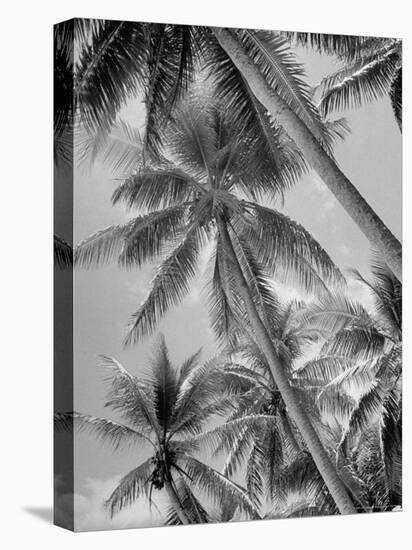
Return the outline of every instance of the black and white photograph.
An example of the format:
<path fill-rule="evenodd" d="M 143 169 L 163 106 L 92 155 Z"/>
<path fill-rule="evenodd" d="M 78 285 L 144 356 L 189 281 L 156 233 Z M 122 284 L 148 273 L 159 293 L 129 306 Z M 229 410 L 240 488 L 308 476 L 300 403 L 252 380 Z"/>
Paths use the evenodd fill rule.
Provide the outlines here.
<path fill-rule="evenodd" d="M 79 531 L 398 511 L 402 510 L 402 314 L 401 221 L 402 42 L 401 38 L 343 35 L 92 19 L 73 19 L 54 26 L 55 113 L 54 117 L 56 306 L 55 325 L 55 524 Z M 64 301 L 72 302 L 73 335 L 69 339 Z M 74 457 L 66 459 L 71 444 Z"/>
<path fill-rule="evenodd" d="M 400 0 L 327 1 L 167 0 L 73 0 L 66 2 L 16 0 L 1 6 L 2 127 L 1 304 L 2 308 L 1 433 L 2 500 L 0 546 L 9 549 L 71 550 L 148 548 L 174 550 L 257 550 L 261 548 L 295 550 L 407 550 L 412 519 L 411 373 L 408 369 L 412 315 L 410 284 L 411 205 L 411 78 L 412 38 L 408 5 Z"/>

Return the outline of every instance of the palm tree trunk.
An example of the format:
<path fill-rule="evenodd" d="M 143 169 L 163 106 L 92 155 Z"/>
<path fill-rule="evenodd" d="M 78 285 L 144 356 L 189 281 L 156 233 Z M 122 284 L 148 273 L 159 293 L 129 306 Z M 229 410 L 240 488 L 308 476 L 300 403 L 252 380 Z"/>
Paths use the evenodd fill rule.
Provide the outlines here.
<path fill-rule="evenodd" d="M 165 479 L 165 488 L 172 505 L 176 512 L 182 524 L 186 525 L 190 524 L 179 498 L 174 486 L 172 480 Z"/>
<path fill-rule="evenodd" d="M 255 333 L 257 342 L 265 355 L 271 370 L 273 377 L 287 408 L 289 414 L 296 424 L 318 469 L 334 500 L 339 510 L 343 514 L 357 513 L 349 495 L 334 466 L 329 458 L 303 407 L 293 389 L 290 385 L 283 366 L 276 352 L 270 337 L 259 315 L 255 305 L 248 285 L 236 256 L 225 222 L 222 218 L 217 218 L 217 222 L 219 233 L 225 254 L 236 281 L 239 293 L 244 302 L 249 320 Z"/>
<path fill-rule="evenodd" d="M 399 281 L 402 281 L 402 247 L 400 243 L 350 181 L 340 170 L 332 158 L 327 154 L 307 127 L 300 119 L 268 84 L 262 74 L 249 57 L 240 43 L 226 28 L 213 28 L 216 39 L 246 80 L 255 96 L 273 117 L 280 123 L 302 152 L 309 163 L 370 242 L 371 246 L 378 249 L 387 264 Z"/>

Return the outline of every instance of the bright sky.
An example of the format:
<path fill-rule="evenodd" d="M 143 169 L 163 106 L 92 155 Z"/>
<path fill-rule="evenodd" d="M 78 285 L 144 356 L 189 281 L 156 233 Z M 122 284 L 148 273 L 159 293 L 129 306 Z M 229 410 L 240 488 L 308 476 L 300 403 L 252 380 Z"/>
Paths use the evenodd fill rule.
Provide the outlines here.
<path fill-rule="evenodd" d="M 101 373 L 97 366 L 98 354 L 114 355 L 131 373 L 140 374 L 146 367 L 152 339 L 148 338 L 136 347 L 125 351 L 121 348 L 127 322 L 148 291 L 153 266 L 127 272 L 112 266 L 103 269 L 75 272 L 75 410 L 98 416 L 110 416 L 110 411 L 103 408 L 104 392 Z M 352 133 L 336 147 L 336 156 L 341 168 L 397 237 L 401 238 L 401 137 L 388 100 L 384 99 L 358 111 L 346 113 Z M 354 224 L 315 174 L 309 174 L 287 195 L 283 211 L 307 228 L 341 268 L 357 268 L 366 274 L 368 270 L 369 244 Z M 143 456 L 140 452 L 137 456 L 116 454 L 87 437 L 76 437 L 75 456 L 75 487 L 79 529 L 95 529 L 147 525 L 151 524 L 145 504 L 122 514 L 112 524 L 105 516 L 101 508 L 101 502 L 108 497 L 117 480 L 140 462 Z M 75 175 L 75 243 L 99 229 L 126 221 L 130 216 L 119 206 L 111 206 L 110 197 L 117 183 L 101 163 L 96 162 L 90 174 L 78 171 Z M 172 357 L 177 364 L 200 347 L 204 350 L 203 356 L 205 360 L 215 351 L 200 281 L 180 307 L 171 312 L 159 326 L 159 331 L 164 333 Z M 298 55 L 305 64 L 310 84 L 315 84 L 334 67 L 333 60 L 299 50 Z M 123 118 L 138 126 L 142 124 L 143 108 L 132 101 L 122 114 Z M 366 297 L 358 284 L 350 284 L 350 291 L 362 300 Z"/>

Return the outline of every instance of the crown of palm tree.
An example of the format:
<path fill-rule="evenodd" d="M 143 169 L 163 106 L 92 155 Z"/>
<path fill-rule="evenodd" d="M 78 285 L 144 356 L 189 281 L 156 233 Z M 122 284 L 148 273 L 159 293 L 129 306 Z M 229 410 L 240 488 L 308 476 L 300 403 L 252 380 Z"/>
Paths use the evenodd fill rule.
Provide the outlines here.
<path fill-rule="evenodd" d="M 360 478 L 363 490 L 363 501 L 373 508 L 390 509 L 401 502 L 401 434 L 402 412 L 401 385 L 402 351 L 401 334 L 402 310 L 401 285 L 385 265 L 375 256 L 371 266 L 372 276 L 368 280 L 355 271 L 355 276 L 372 294 L 374 301 L 373 310 L 368 312 L 363 307 L 340 296 L 329 296 L 329 302 L 313 307 L 307 317 L 308 322 L 329 330 L 331 334 L 325 344 L 320 356 L 309 362 L 295 373 L 297 382 L 312 385 L 320 413 L 330 418 L 338 418 L 340 425 L 339 460 L 345 461 L 355 477 Z"/>
<path fill-rule="evenodd" d="M 116 450 L 120 449 L 149 447 L 152 451 L 151 456 L 123 477 L 107 501 L 107 505 L 112 515 L 130 505 L 139 497 L 144 495 L 150 498 L 153 488 L 159 490 L 170 484 L 189 521 L 194 523 L 208 520 L 209 516 L 192 492 L 198 490 L 217 505 L 226 500 L 233 503 L 236 508 L 252 517 L 256 517 L 256 509 L 243 489 L 203 462 L 195 458 L 199 447 L 194 438 L 200 433 L 205 423 L 217 415 L 224 415 L 231 407 L 230 401 L 223 393 L 222 378 L 217 359 L 200 364 L 200 351 L 184 361 L 179 370 L 174 369 L 170 361 L 164 338 L 162 336 L 155 348 L 150 371 L 143 379 L 131 375 L 115 358 L 102 357 L 102 365 L 107 372 L 107 379 L 110 383 L 106 405 L 121 416 L 124 423 L 77 413 L 58 413 L 55 417 L 56 430 L 65 431 L 74 429 L 93 435 Z M 172 523 L 180 520 L 174 509 L 168 511 L 168 521 Z"/>
<path fill-rule="evenodd" d="M 226 426 L 219 426 L 208 432 L 199 435 L 196 439 L 212 448 L 214 455 L 223 454 L 227 457 L 222 471 L 223 475 L 231 478 L 244 470 L 248 494 L 259 509 L 268 504 L 276 504 L 278 513 L 281 508 L 286 506 L 288 496 L 296 491 L 297 484 L 291 472 L 301 468 L 300 487 L 301 496 L 306 490 L 308 502 L 316 502 L 319 508 L 321 494 L 325 500 L 322 505 L 327 506 L 332 510 L 336 510 L 330 495 L 312 459 L 305 450 L 305 445 L 288 415 L 283 399 L 278 391 L 265 356 L 257 345 L 248 335 L 244 334 L 239 340 L 233 352 L 229 351 L 229 356 L 222 370 L 226 391 L 230 393 L 235 404 L 234 411 L 229 415 Z M 286 358 L 284 362 L 285 368 L 291 368 L 291 361 L 300 355 L 302 346 L 306 344 L 308 337 L 312 341 L 314 337 L 313 329 L 308 330 L 300 323 L 300 314 L 304 309 L 304 303 L 293 301 L 285 307 L 279 307 L 279 317 L 270 332 L 279 352 Z M 317 425 L 319 431 L 327 438 L 330 434 L 322 424 L 319 414 L 303 391 L 300 397 L 306 404 L 312 419 Z M 236 426 L 237 438 L 227 437 L 228 426 Z M 272 418 L 272 422 L 267 422 L 266 417 Z"/>
<path fill-rule="evenodd" d="M 272 274 L 290 283 L 294 280 L 308 290 L 324 291 L 325 281 L 331 283 L 342 282 L 343 278 L 327 254 L 303 227 L 277 211 L 261 205 L 258 197 L 273 199 L 290 183 L 290 174 L 300 169 L 292 160 L 294 154 L 280 143 L 276 162 L 261 163 L 258 153 L 259 144 L 251 135 L 217 107 L 197 101 L 189 101 L 169 129 L 166 151 L 174 161 L 162 157 L 162 161 L 156 164 L 144 164 L 140 170 L 117 188 L 113 196 L 113 203 L 123 201 L 127 206 L 145 212 L 124 225 L 114 226 L 98 232 L 78 245 L 76 252 L 77 265 L 87 267 L 118 259 L 120 265 L 130 268 L 166 254 L 157 271 L 147 298 L 133 317 L 127 343 L 137 342 L 139 338 L 153 331 L 158 321 L 172 305 L 178 304 L 187 294 L 197 274 L 197 266 L 202 249 L 208 243 L 214 246 L 210 269 L 212 273 L 208 295 L 213 327 L 220 339 L 235 334 L 236 327 L 243 325 L 244 312 L 233 277 L 228 269 L 217 225 L 219 218 L 227 224 L 235 251 L 256 303 L 265 317 L 276 317 L 277 302 L 274 298 L 269 279 Z"/>
<path fill-rule="evenodd" d="M 281 33 L 301 45 L 313 47 L 316 51 L 336 56 L 342 65 L 338 70 L 324 78 L 315 90 L 316 96 L 320 97 L 318 106 L 321 113 L 326 116 L 332 112 L 360 106 L 386 95 L 390 98 L 395 116 L 400 128 L 402 127 L 402 43 L 401 39 L 334 35 L 324 35 L 312 33 Z"/>
<path fill-rule="evenodd" d="M 55 65 L 59 69 L 57 85 L 60 99 L 55 120 L 57 134 L 78 115 L 83 125 L 93 133 L 106 134 L 114 124 L 119 110 L 132 96 L 143 95 L 146 106 L 146 120 L 143 144 L 149 154 L 158 152 L 161 142 L 162 128 L 200 72 L 210 74 L 215 86 L 218 98 L 261 139 L 261 148 L 274 152 L 272 132 L 277 129 L 251 91 L 246 81 L 217 41 L 212 28 L 196 26 L 78 19 L 66 23 L 57 39 L 60 46 L 56 52 Z M 232 31 L 250 51 L 271 85 L 308 126 L 319 141 L 329 150 L 335 136 L 321 121 L 311 101 L 310 91 L 303 78 L 303 69 L 289 50 L 286 39 L 275 32 L 237 29 Z M 74 60 L 69 46 L 74 42 L 77 55 Z M 74 90 L 66 84 L 74 75 L 75 81 Z"/>

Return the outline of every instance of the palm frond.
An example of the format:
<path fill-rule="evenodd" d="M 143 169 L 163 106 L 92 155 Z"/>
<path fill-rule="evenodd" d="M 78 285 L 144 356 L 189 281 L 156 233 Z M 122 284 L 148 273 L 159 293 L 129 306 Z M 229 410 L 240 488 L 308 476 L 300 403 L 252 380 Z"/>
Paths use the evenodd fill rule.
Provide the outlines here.
<path fill-rule="evenodd" d="M 227 456 L 221 473 L 226 477 L 231 478 L 247 463 L 253 444 L 253 435 L 249 434 L 246 427 L 243 427 L 239 432 Z M 219 454 L 224 445 L 223 441 L 217 446 L 214 454 Z"/>
<path fill-rule="evenodd" d="M 333 285 L 343 285 L 345 282 L 342 274 L 326 252 L 312 236 L 301 226 L 280 212 L 252 203 L 247 203 L 252 215 L 250 224 L 242 223 L 241 230 L 244 237 L 253 251 L 256 258 L 261 263 L 280 280 L 284 280 L 290 283 L 292 278 L 302 287 L 309 292 L 329 293 L 326 283 Z"/>
<path fill-rule="evenodd" d="M 258 435 L 267 428 L 276 424 L 276 420 L 274 416 L 261 414 L 250 414 L 227 422 L 212 429 L 201 433 L 193 438 L 201 447 L 203 445 L 211 451 L 215 453 L 217 449 L 228 453 L 237 442 L 239 436 L 245 430 L 247 430 L 247 436 L 251 438 Z"/>
<path fill-rule="evenodd" d="M 398 124 L 400 129 L 402 130 L 402 66 L 398 66 L 394 75 L 390 87 L 389 94 L 393 111 Z"/>
<path fill-rule="evenodd" d="M 335 34 L 300 32 L 289 32 L 283 31 L 279 33 L 293 43 L 297 44 L 304 47 L 309 47 L 320 53 L 325 53 L 329 55 L 334 55 L 341 59 L 349 62 L 358 57 L 364 50 L 365 46 L 369 45 L 371 40 L 370 37 L 364 36 L 341 35 Z M 376 40 L 380 42 L 386 39 L 373 39 L 376 48 Z"/>
<path fill-rule="evenodd" d="M 76 431 L 80 433 L 85 433 L 93 436 L 103 443 L 110 445 L 116 450 L 122 447 L 140 446 L 150 444 L 152 444 L 149 438 L 144 434 L 123 424 L 120 424 L 110 420 L 82 414 L 75 412 L 69 412 L 67 413 L 56 413 L 54 416 L 54 424 L 56 432 L 67 432 L 72 433 Z"/>
<path fill-rule="evenodd" d="M 339 141 L 343 141 L 351 132 L 351 129 L 346 118 L 343 117 L 332 121 L 328 120 L 324 122 L 325 125 L 329 132 L 332 141 L 335 143 Z"/>
<path fill-rule="evenodd" d="M 219 367 L 220 363 L 217 358 L 213 358 L 208 361 L 193 368 L 186 377 L 181 385 L 177 398 L 171 430 L 172 434 L 193 434 L 198 433 L 204 422 L 214 411 L 215 404 L 219 403 L 222 392 L 222 379 Z M 211 405 L 212 409 L 208 411 L 208 405 Z"/>
<path fill-rule="evenodd" d="M 54 164 L 59 167 L 62 163 L 70 166 L 73 162 L 73 138 L 74 114 L 73 88 L 74 66 L 74 56 L 73 56 L 75 36 L 76 20 L 71 20 L 54 25 L 54 80 L 53 84 L 54 92 L 53 96 L 54 120 Z"/>
<path fill-rule="evenodd" d="M 132 316 L 125 342 L 126 346 L 137 343 L 144 336 L 153 332 L 159 321 L 173 305 L 180 304 L 183 299 L 189 292 L 191 284 L 196 274 L 197 261 L 200 253 L 200 230 L 196 227 L 187 232 L 183 240 L 166 258 L 159 267 L 153 281 L 148 295 L 136 313 Z"/>
<path fill-rule="evenodd" d="M 198 28 L 193 26 L 177 25 L 151 24 L 147 45 L 148 50 L 147 65 L 147 82 L 145 92 L 146 116 L 145 133 L 143 138 L 144 148 L 151 155 L 156 155 L 160 150 L 164 130 L 180 100 L 187 91 L 190 83 L 194 80 L 194 66 L 198 53 L 197 39 Z"/>
<path fill-rule="evenodd" d="M 212 501 L 219 505 L 226 500 L 235 502 L 240 509 L 247 513 L 251 518 L 255 519 L 259 518 L 259 514 L 252 502 L 244 490 L 238 485 L 228 479 L 212 468 L 192 457 L 188 457 L 181 461 L 184 469 L 192 483 L 205 493 Z"/>
<path fill-rule="evenodd" d="M 210 264 L 209 272 L 212 270 L 207 288 L 207 298 L 210 322 L 213 331 L 220 347 L 222 348 L 228 345 L 233 347 L 237 344 L 244 317 L 241 314 L 242 307 L 240 299 L 235 289 L 235 284 L 230 271 L 227 267 L 220 238 L 218 234 L 216 237 L 216 248 L 213 255 L 210 260 Z"/>
<path fill-rule="evenodd" d="M 199 364 L 202 350 L 201 348 L 192 355 L 185 360 L 180 367 L 179 372 L 178 383 L 180 389 L 182 385 L 194 368 L 196 368 Z"/>
<path fill-rule="evenodd" d="M 328 419 L 338 420 L 341 425 L 345 425 L 356 407 L 356 400 L 336 385 L 332 385 L 323 389 L 319 394 L 316 400 L 317 406 L 323 418 Z"/>
<path fill-rule="evenodd" d="M 229 112 L 233 123 L 242 128 L 242 133 L 248 146 L 248 159 L 249 165 L 246 170 L 246 181 L 249 173 L 253 173 L 253 179 L 257 179 L 258 185 L 256 191 L 260 190 L 260 183 L 265 183 L 264 189 L 280 196 L 287 189 L 306 171 L 305 161 L 283 130 L 275 126 L 262 106 L 256 99 L 247 82 L 228 56 L 213 36 L 204 34 L 204 49 L 205 69 L 213 83 L 213 93 L 224 111 Z"/>
<path fill-rule="evenodd" d="M 394 345 L 390 350 L 379 358 L 375 378 L 371 386 L 365 394 L 361 397 L 350 418 L 349 423 L 341 442 L 340 446 L 344 449 L 347 444 L 360 433 L 366 431 L 368 427 L 379 421 L 382 417 L 385 418 L 386 406 L 390 411 L 390 399 L 401 373 L 401 363 L 402 349 L 401 345 Z"/>
<path fill-rule="evenodd" d="M 352 326 L 353 322 L 361 323 L 365 326 L 374 326 L 372 318 L 362 305 L 347 296 L 339 290 L 330 290 L 329 293 L 317 297 L 314 301 L 307 304 L 301 310 L 299 314 L 301 324 L 307 328 L 319 330 L 322 333 L 329 339 L 336 333 L 345 328 Z"/>
<path fill-rule="evenodd" d="M 253 297 L 255 303 L 270 333 L 275 334 L 280 324 L 280 303 L 274 291 L 271 281 L 262 264 L 257 261 L 252 249 L 247 242 L 242 236 L 238 236 L 235 231 L 231 231 L 231 238 L 234 250 L 245 278 Z"/>
<path fill-rule="evenodd" d="M 135 172 L 142 161 L 142 142 L 139 130 L 132 126 L 126 121 L 119 119 L 112 127 L 110 133 L 104 132 L 99 132 L 91 133 L 85 129 L 77 132 L 75 140 L 75 151 L 76 159 L 80 166 L 84 166 L 90 169 L 97 157 L 106 166 L 115 174 L 126 177 Z"/>
<path fill-rule="evenodd" d="M 212 519 L 195 496 L 183 478 L 183 476 L 179 476 L 175 481 L 174 485 L 183 509 L 188 517 L 190 524 L 209 523 Z M 166 525 L 180 525 L 182 524 L 174 508 L 172 507 L 168 509 L 166 516 Z"/>
<path fill-rule="evenodd" d="M 399 60 L 399 55 L 397 51 L 390 50 L 385 55 L 371 61 L 352 74 L 348 76 L 327 91 L 322 97 L 319 103 L 319 108 L 323 115 L 326 116 L 333 111 L 359 107 L 364 103 L 370 102 L 388 93 L 396 66 Z"/>
<path fill-rule="evenodd" d="M 73 265 L 73 251 L 71 245 L 63 239 L 57 235 L 54 235 L 54 261 L 56 266 L 61 269 L 71 268 Z"/>
<path fill-rule="evenodd" d="M 294 372 L 293 379 L 299 383 L 303 382 L 304 385 L 323 386 L 345 373 L 354 366 L 354 362 L 351 357 L 343 356 L 339 356 L 335 354 L 331 355 L 323 355 L 315 358 L 307 362 Z"/>
<path fill-rule="evenodd" d="M 102 24 L 98 32 L 94 35 L 92 40 L 81 49 L 79 63 L 76 71 L 74 88 L 75 94 L 75 101 L 83 124 L 92 134 L 98 131 L 109 132 L 116 119 L 117 113 L 127 100 L 136 95 L 141 88 L 145 77 L 145 65 L 147 50 L 146 28 L 144 23 L 123 22 L 106 20 Z"/>
<path fill-rule="evenodd" d="M 402 402 L 399 393 L 394 389 L 386 396 L 384 404 L 384 412 L 382 418 L 382 428 L 381 433 L 384 463 L 386 476 L 389 490 L 389 500 L 391 504 L 400 505 L 402 501 Z"/>
<path fill-rule="evenodd" d="M 160 168 L 146 167 L 140 168 L 138 172 L 125 180 L 122 184 L 118 186 L 113 194 L 112 199 L 113 205 L 121 201 L 125 203 L 128 208 L 136 208 L 143 210 L 151 211 L 174 206 L 179 205 L 192 199 L 195 192 L 198 191 L 198 184 L 191 176 L 187 174 L 179 167 L 172 165 L 168 166 L 161 166 Z"/>
<path fill-rule="evenodd" d="M 263 376 L 254 369 L 244 366 L 246 365 L 230 362 L 224 366 L 223 373 L 226 391 L 242 394 L 254 387 L 260 387 L 270 396 L 274 390 Z"/>
<path fill-rule="evenodd" d="M 264 479 L 262 469 L 262 467 L 265 462 L 269 462 L 266 458 L 264 454 L 265 449 L 261 449 L 263 448 L 256 443 L 252 447 L 247 461 L 246 472 L 246 482 L 247 492 L 252 502 L 257 509 L 260 507 L 264 493 Z"/>
<path fill-rule="evenodd" d="M 285 38 L 278 34 L 269 31 L 239 30 L 236 35 L 239 42 L 244 48 L 265 77 L 269 85 L 296 114 L 309 129 L 326 150 L 331 151 L 329 136 L 312 101 L 309 87 L 305 81 L 305 74 L 303 66 L 298 63 Z"/>
<path fill-rule="evenodd" d="M 124 246 L 125 239 L 131 229 L 132 223 L 118 225 L 113 225 L 98 231 L 77 245 L 74 252 L 75 266 L 86 268 L 103 265 L 111 262 L 118 258 Z"/>
<path fill-rule="evenodd" d="M 357 364 L 349 368 L 336 377 L 327 384 L 324 389 L 327 391 L 330 388 L 341 388 L 350 395 L 356 395 L 360 393 L 363 394 L 366 390 L 373 383 L 378 366 L 378 363 L 371 363 L 369 362 Z"/>
<path fill-rule="evenodd" d="M 106 356 L 102 356 L 100 365 L 106 370 L 106 376 L 105 380 L 110 384 L 105 406 L 117 411 L 130 422 L 135 425 L 146 431 L 153 431 L 159 439 L 161 431 L 156 414 L 152 392 L 147 386 L 142 384 L 138 379 L 130 374 L 116 359 Z"/>
<path fill-rule="evenodd" d="M 307 452 L 302 452 L 295 460 L 284 468 L 282 470 L 277 477 L 274 491 L 275 502 L 281 502 L 289 495 L 299 496 L 304 495 L 309 505 L 314 507 L 318 503 L 324 506 L 327 502 L 333 506 L 333 502 L 311 456 Z"/>
<path fill-rule="evenodd" d="M 332 339 L 325 343 L 321 353 L 329 355 L 336 355 L 342 357 L 349 357 L 353 360 L 364 361 L 372 361 L 380 356 L 385 351 L 386 340 L 385 336 L 373 326 L 365 326 L 354 324 L 352 326 L 344 328 L 336 333 Z"/>
<path fill-rule="evenodd" d="M 87 268 L 104 265 L 117 259 L 120 265 L 130 267 L 135 265 L 139 267 L 145 262 L 154 258 L 162 252 L 165 244 L 174 241 L 181 233 L 182 224 L 184 223 L 187 209 L 186 205 L 178 205 L 136 218 L 125 224 L 112 226 L 97 232 L 78 244 L 75 250 L 75 264 L 80 267 Z"/>
<path fill-rule="evenodd" d="M 148 459 L 130 472 L 122 478 L 119 484 L 106 502 L 106 506 L 109 510 L 112 517 L 123 509 L 133 504 L 139 497 L 143 495 L 147 497 L 150 485 L 150 477 L 153 467 L 151 459 Z"/>
<path fill-rule="evenodd" d="M 378 315 L 378 320 L 379 324 L 384 326 L 391 336 L 396 340 L 400 340 L 402 333 L 402 284 L 397 280 L 389 269 L 385 262 L 375 253 L 372 258 L 371 266 L 372 276 L 370 279 L 366 279 L 356 270 L 352 271 L 356 279 L 372 291 L 375 309 Z"/>
<path fill-rule="evenodd" d="M 182 166 L 196 179 L 204 183 L 208 180 L 210 185 L 212 181 L 212 171 L 214 167 L 219 144 L 218 138 L 213 121 L 215 106 L 198 96 L 192 96 L 180 108 L 170 126 L 168 134 L 168 146 L 173 157 Z"/>
<path fill-rule="evenodd" d="M 164 434 L 166 433 L 172 418 L 172 413 L 177 399 L 178 387 L 176 373 L 171 364 L 164 336 L 160 335 L 152 361 L 152 366 L 150 379 L 153 390 L 154 405 L 158 422 L 162 429 Z"/>

